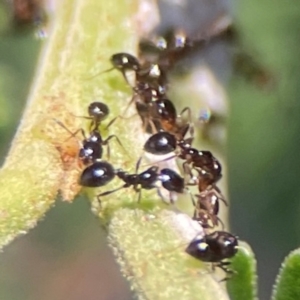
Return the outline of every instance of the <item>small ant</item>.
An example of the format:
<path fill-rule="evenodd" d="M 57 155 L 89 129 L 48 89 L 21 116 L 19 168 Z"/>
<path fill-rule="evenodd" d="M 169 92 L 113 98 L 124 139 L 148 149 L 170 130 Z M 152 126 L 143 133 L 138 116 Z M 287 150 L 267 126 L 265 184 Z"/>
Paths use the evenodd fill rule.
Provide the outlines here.
<path fill-rule="evenodd" d="M 96 130 L 91 131 L 89 136 L 87 137 L 86 137 L 84 132 L 82 129 L 81 131 L 84 137 L 84 140 L 82 141 L 82 145 L 79 152 L 79 157 L 83 162 L 86 166 L 87 165 L 96 161 L 102 158 L 103 154 L 103 146 L 107 146 L 107 157 L 110 158 L 110 150 L 109 141 L 113 138 L 115 138 L 119 145 L 125 150 L 121 142 L 117 136 L 116 135 L 112 135 L 108 136 L 104 141 L 98 129 L 94 129 Z"/>
<path fill-rule="evenodd" d="M 139 162 L 137 164 L 136 173 L 131 174 L 121 169 L 115 169 L 108 162 L 102 161 L 96 161 L 82 172 L 79 182 L 82 186 L 91 187 L 100 187 L 105 185 L 109 182 L 116 176 L 125 183 L 121 186 L 113 190 L 107 191 L 96 196 L 100 204 L 101 202 L 101 198 L 124 188 L 132 187 L 139 194 L 138 198 L 138 202 L 140 202 L 141 196 L 141 191 L 144 189 L 149 190 L 154 188 L 158 189 L 157 181 L 161 181 L 163 187 L 170 192 L 170 201 L 173 203 L 173 199 L 171 197 L 171 193 L 175 192 L 178 193 L 183 193 L 185 189 L 184 179 L 174 171 L 166 168 L 159 171 L 158 166 L 153 166 L 140 173 L 137 173 Z"/>
<path fill-rule="evenodd" d="M 74 133 L 69 130 L 65 125 L 58 120 L 54 119 L 57 123 L 70 133 L 70 137 L 74 137 L 80 131 L 84 138 L 82 142 L 81 147 L 79 151 L 79 157 L 85 165 L 92 163 L 102 158 L 103 154 L 103 146 L 107 146 L 107 155 L 109 159 L 110 153 L 109 141 L 113 138 L 115 138 L 120 146 L 124 148 L 118 137 L 116 135 L 112 135 L 108 136 L 104 141 L 99 130 L 99 127 L 102 121 L 107 118 L 109 112 L 109 108 L 105 103 L 99 102 L 92 102 L 88 108 L 88 112 L 89 116 L 79 116 L 79 117 L 91 120 L 90 128 L 94 128 L 89 132 L 89 136 L 86 136 L 84 129 L 79 129 Z M 112 123 L 110 121 L 109 127 Z"/>
<path fill-rule="evenodd" d="M 204 262 L 209 262 L 214 264 L 212 265 L 220 268 L 227 274 L 232 275 L 233 271 L 228 268 L 229 262 L 225 262 L 222 260 L 234 257 L 238 250 L 238 238 L 230 233 L 223 231 L 216 231 L 210 234 L 207 234 L 203 237 L 193 239 L 190 243 L 185 250 L 185 252 L 197 259 Z M 228 278 L 226 276 L 225 280 Z"/>
<path fill-rule="evenodd" d="M 184 180 L 181 176 L 174 171 L 166 168 L 159 171 L 159 168 L 156 166 L 152 166 L 143 172 L 130 174 L 126 172 L 121 169 L 117 169 L 115 172 L 116 176 L 124 182 L 122 186 L 116 189 L 99 194 L 97 197 L 100 203 L 100 198 L 115 192 L 121 189 L 126 188 L 132 186 L 137 193 L 139 193 L 138 202 L 140 202 L 142 188 L 147 190 L 155 188 L 158 189 L 159 187 L 156 182 L 160 181 L 163 187 L 170 192 L 170 199 L 171 203 L 175 203 L 174 202 L 171 195 L 173 192 L 178 193 L 183 193 L 185 189 L 185 185 Z"/>
<path fill-rule="evenodd" d="M 94 101 L 96 102 L 92 102 L 88 107 L 88 116 L 75 116 L 78 117 L 83 118 L 91 120 L 90 129 L 92 130 L 98 129 L 98 128 L 101 124 L 107 117 L 109 115 L 110 111 L 108 107 L 105 103 Z"/>
<path fill-rule="evenodd" d="M 188 107 L 184 108 L 178 116 L 176 109 L 174 105 L 162 92 L 155 89 L 146 84 L 142 85 L 140 84 L 136 89 L 138 93 L 132 98 L 135 102 L 137 111 L 143 122 L 145 129 L 147 129 L 148 122 L 151 126 L 151 132 L 152 134 L 161 130 L 169 132 L 177 136 L 178 139 L 180 139 L 188 126 L 191 136 L 193 136 L 193 128 L 190 124 L 191 124 L 191 112 Z M 182 115 L 186 112 L 188 112 L 188 116 L 189 122 L 188 124 L 181 124 Z"/>

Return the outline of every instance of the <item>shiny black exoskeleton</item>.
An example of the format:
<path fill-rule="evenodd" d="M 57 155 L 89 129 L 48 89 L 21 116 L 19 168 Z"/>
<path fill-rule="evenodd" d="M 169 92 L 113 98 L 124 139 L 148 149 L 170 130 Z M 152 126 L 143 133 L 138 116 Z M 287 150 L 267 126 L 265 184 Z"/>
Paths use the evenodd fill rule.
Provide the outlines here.
<path fill-rule="evenodd" d="M 157 133 L 153 135 L 148 139 L 144 145 L 144 149 L 145 151 L 155 155 L 163 155 L 168 154 L 175 151 L 177 146 L 177 141 L 175 136 L 174 135 L 164 131 Z"/>
<path fill-rule="evenodd" d="M 134 56 L 128 53 L 122 52 L 114 54 L 113 54 L 110 59 L 111 62 L 113 66 L 113 68 L 109 70 L 115 69 L 119 70 L 122 74 L 127 83 L 129 83 L 127 78 L 126 76 L 126 72 L 131 71 L 137 72 L 141 67 L 139 60 Z"/>
<path fill-rule="evenodd" d="M 238 241 L 237 237 L 227 232 L 223 231 L 215 231 L 214 233 L 208 234 L 203 237 L 193 239 L 185 250 L 188 254 L 201 261 L 206 262 L 217 263 L 216 266 L 221 268 L 227 273 L 231 273 L 233 272 L 226 267 L 229 263 L 222 261 L 225 259 L 232 258 L 237 253 L 238 249 Z"/>
<path fill-rule="evenodd" d="M 128 187 L 133 186 L 136 191 L 139 191 L 139 189 L 151 189 L 156 187 L 156 183 L 158 178 L 158 166 L 154 166 L 149 168 L 145 171 L 139 174 L 130 174 L 122 170 L 117 170 L 116 174 L 121 180 L 125 182 L 123 186 L 124 188 Z"/>
<path fill-rule="evenodd" d="M 199 239 L 197 238 L 191 241 L 191 242 L 185 250 L 188 254 L 202 261 L 209 262 L 219 262 L 224 259 L 233 257 L 237 253 L 238 241 L 237 237 L 227 232 L 223 231 L 215 231 L 214 233 L 208 234 L 203 237 Z"/>
<path fill-rule="evenodd" d="M 91 165 L 85 168 L 82 173 L 79 180 L 79 184 L 85 187 L 100 187 L 105 185 L 109 183 L 115 176 L 115 171 L 112 165 L 109 163 L 105 161 L 96 161 Z"/>
<path fill-rule="evenodd" d="M 160 171 L 159 179 L 162 183 L 162 186 L 167 190 L 171 192 L 182 193 L 184 192 L 185 188 L 185 183 L 183 178 L 178 174 L 174 171 L 170 169 L 166 168 L 165 168 Z"/>
<path fill-rule="evenodd" d="M 96 129 L 100 126 L 101 122 L 105 120 L 109 114 L 109 112 L 110 112 L 108 107 L 105 103 L 99 102 L 93 102 L 89 105 L 88 110 L 89 117 L 87 117 L 87 118 L 92 120 L 91 124 L 91 128 Z"/>
<path fill-rule="evenodd" d="M 139 174 L 138 173 L 130 174 L 120 169 L 116 170 L 115 171 L 116 176 L 120 178 L 124 183 L 122 186 L 116 189 L 104 192 L 98 195 L 98 200 L 101 197 L 108 195 L 117 191 L 121 189 L 131 187 L 131 185 L 138 194 L 139 192 L 138 202 L 140 201 L 141 193 L 142 189 L 147 189 L 147 190 L 155 188 L 157 188 L 156 183 L 158 179 L 158 167 L 154 166 L 149 168 L 143 172 Z"/>
<path fill-rule="evenodd" d="M 124 188 L 133 187 L 134 190 L 139 193 L 138 201 L 140 201 L 141 193 L 143 189 L 149 190 L 154 188 L 158 188 L 157 182 L 161 181 L 164 188 L 170 192 L 183 193 L 185 188 L 184 179 L 174 171 L 170 169 L 162 169 L 160 172 L 158 166 L 152 166 L 143 172 L 139 173 L 135 173 L 131 174 L 120 169 L 115 170 L 115 175 L 125 183 L 118 188 L 108 191 L 102 193 L 97 196 L 99 200 L 101 197 L 106 196 L 119 190 Z"/>
<path fill-rule="evenodd" d="M 106 144 L 107 142 L 103 143 L 103 140 L 101 135 L 99 131 L 97 130 L 93 130 L 88 138 L 85 138 L 82 143 L 82 147 L 80 149 L 79 153 L 79 157 L 83 162 L 86 165 L 94 162 L 98 159 L 101 159 L 103 154 L 103 144 Z"/>
<path fill-rule="evenodd" d="M 129 70 L 136 71 L 140 70 L 140 63 L 138 59 L 133 55 L 128 53 L 122 52 L 114 54 L 113 54 L 110 59 L 111 62 L 114 68 L 124 73 Z"/>
<path fill-rule="evenodd" d="M 108 136 L 104 141 L 102 137 L 102 136 L 98 129 L 95 129 L 91 131 L 89 136 L 85 138 L 85 133 L 82 129 L 82 134 L 84 135 L 85 139 L 82 141 L 82 145 L 79 151 L 79 157 L 83 162 L 86 165 L 95 162 L 100 159 L 102 159 L 103 153 L 103 146 L 107 146 L 107 156 L 109 159 L 110 155 L 110 147 L 109 143 L 112 138 L 115 138 L 121 147 L 123 147 L 122 143 L 120 141 L 117 136 L 113 135 Z"/>

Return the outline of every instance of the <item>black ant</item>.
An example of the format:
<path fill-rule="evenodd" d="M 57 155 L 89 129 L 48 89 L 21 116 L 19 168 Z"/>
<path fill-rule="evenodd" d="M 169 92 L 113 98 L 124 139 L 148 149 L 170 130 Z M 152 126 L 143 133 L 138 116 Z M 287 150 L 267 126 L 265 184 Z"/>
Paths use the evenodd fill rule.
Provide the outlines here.
<path fill-rule="evenodd" d="M 155 88 L 146 83 L 138 83 L 134 89 L 135 93 L 131 102 L 134 101 L 136 106 L 136 109 L 143 122 L 143 125 L 147 132 L 151 132 L 152 134 L 161 130 L 167 131 L 173 134 L 178 136 L 178 138 L 182 138 L 182 132 L 185 131 L 186 126 L 189 126 L 191 135 L 193 135 L 193 128 L 190 124 L 191 124 L 191 112 L 188 107 L 184 108 L 178 116 L 177 111 L 173 103 L 166 97 L 164 88 Z M 182 124 L 182 115 L 186 112 L 188 112 L 188 117 L 189 123 L 187 124 Z M 146 126 L 150 124 L 151 126 L 151 130 Z"/>
<path fill-rule="evenodd" d="M 88 116 L 75 116 L 78 117 L 83 118 L 91 120 L 90 128 L 94 130 L 98 128 L 101 124 L 107 117 L 109 115 L 110 111 L 108 107 L 105 103 L 94 101 L 96 102 L 92 102 L 88 107 Z"/>
<path fill-rule="evenodd" d="M 83 171 L 79 182 L 82 186 L 91 187 L 99 187 L 105 185 L 116 176 L 124 182 L 122 186 L 113 190 L 107 191 L 96 196 L 100 204 L 101 202 L 101 198 L 124 188 L 133 187 L 136 192 L 139 193 L 138 202 L 140 202 L 141 196 L 141 191 L 144 189 L 149 190 L 154 188 L 158 189 L 160 187 L 156 184 L 159 180 L 162 184 L 162 186 L 170 192 L 183 193 L 185 189 L 184 179 L 174 171 L 170 169 L 165 169 L 159 170 L 158 166 L 153 166 L 140 173 L 137 173 L 139 162 L 137 164 L 136 173 L 131 174 L 121 169 L 114 169 L 109 163 L 102 161 L 98 161 L 90 165 Z M 170 200 L 172 204 L 173 202 L 170 194 Z"/>
<path fill-rule="evenodd" d="M 111 56 L 110 61 L 113 67 L 102 72 L 108 72 L 115 69 L 121 72 L 128 85 L 129 83 L 128 79 L 126 75 L 127 71 L 132 71 L 135 73 L 137 82 L 144 82 L 153 83 L 155 86 L 158 82 L 161 85 L 165 84 L 163 78 L 165 77 L 157 64 L 148 64 L 142 65 L 139 61 L 134 55 L 124 52 L 119 52 L 121 53 L 116 53 Z"/>
<path fill-rule="evenodd" d="M 170 169 L 163 169 L 159 171 L 159 168 L 156 166 L 152 166 L 143 172 L 130 174 L 126 172 L 121 169 L 115 170 L 115 175 L 125 183 L 122 186 L 116 189 L 99 194 L 97 197 L 99 201 L 101 197 L 108 195 L 117 191 L 121 189 L 126 188 L 132 186 L 137 193 L 139 193 L 138 202 L 140 202 L 142 188 L 147 190 L 155 188 L 158 189 L 159 187 L 156 182 L 160 181 L 163 187 L 170 192 L 170 200 L 172 204 L 173 202 L 171 195 L 172 192 L 183 193 L 185 189 L 185 185 L 184 180 L 181 176 L 174 171 Z"/>
<path fill-rule="evenodd" d="M 94 129 L 96 130 L 91 131 L 89 136 L 87 138 L 83 130 L 81 130 L 84 137 L 85 137 L 83 141 L 82 142 L 82 146 L 79 152 L 79 157 L 83 162 L 86 165 L 94 162 L 102 158 L 103 152 L 103 146 L 107 146 L 107 157 L 110 158 L 110 150 L 109 141 L 113 138 L 115 138 L 119 145 L 125 150 L 121 142 L 117 136 L 116 135 L 112 135 L 108 136 L 104 141 L 98 129 Z"/>
<path fill-rule="evenodd" d="M 84 118 L 91 120 L 90 128 L 94 128 L 89 132 L 89 136 L 86 136 L 85 132 L 82 128 L 73 133 L 62 123 L 58 120 L 54 119 L 58 124 L 64 128 L 70 133 L 71 137 L 73 137 L 79 132 L 81 132 L 84 138 L 81 147 L 79 151 L 79 157 L 85 165 L 92 163 L 102 158 L 103 154 L 103 146 L 107 146 L 107 155 L 109 159 L 110 153 L 109 141 L 113 138 L 115 138 L 120 146 L 124 148 L 118 137 L 116 135 L 112 135 L 108 136 L 104 141 L 99 130 L 99 127 L 102 121 L 107 118 L 109 112 L 109 108 L 105 103 L 99 102 L 92 102 L 88 108 L 88 112 L 89 116 L 78 116 Z M 107 127 L 113 123 L 111 122 Z"/>
<path fill-rule="evenodd" d="M 223 261 L 224 259 L 228 259 L 234 257 L 238 250 L 238 238 L 230 233 L 223 231 L 216 231 L 210 234 L 207 234 L 203 237 L 193 239 L 185 250 L 188 254 L 201 261 L 213 263 L 212 265 L 220 268 L 227 274 L 232 275 L 233 271 L 228 268 L 229 262 Z"/>

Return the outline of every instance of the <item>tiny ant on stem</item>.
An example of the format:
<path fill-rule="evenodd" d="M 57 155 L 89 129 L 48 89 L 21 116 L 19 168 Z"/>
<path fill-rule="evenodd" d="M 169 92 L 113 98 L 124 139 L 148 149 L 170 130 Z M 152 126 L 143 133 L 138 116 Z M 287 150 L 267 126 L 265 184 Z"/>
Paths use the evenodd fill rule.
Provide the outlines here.
<path fill-rule="evenodd" d="M 199 238 L 193 239 L 185 250 L 188 254 L 201 261 L 213 263 L 213 266 L 218 267 L 224 271 L 228 275 L 232 275 L 233 271 L 228 268 L 229 262 L 224 261 L 222 260 L 231 258 L 237 254 L 238 248 L 238 238 L 230 233 L 223 231 L 216 231 Z M 222 281 L 228 279 L 227 275 Z"/>

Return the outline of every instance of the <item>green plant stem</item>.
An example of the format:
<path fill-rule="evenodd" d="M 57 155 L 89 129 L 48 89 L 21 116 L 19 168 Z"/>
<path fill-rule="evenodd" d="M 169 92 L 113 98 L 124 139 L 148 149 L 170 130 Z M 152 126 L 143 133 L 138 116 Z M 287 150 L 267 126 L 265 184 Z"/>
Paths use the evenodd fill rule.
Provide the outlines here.
<path fill-rule="evenodd" d="M 49 28 L 49 37 L 45 44 L 24 115 L 6 161 L 0 173 L 1 198 L 0 215 L 0 245 L 4 246 L 21 233 L 25 233 L 36 224 L 54 202 L 58 191 L 64 200 L 71 201 L 80 190 L 77 179 L 84 166 L 77 159 L 81 136 L 70 138 L 70 131 L 74 132 L 81 128 L 88 128 L 89 121 L 78 117 L 86 114 L 88 104 L 95 100 L 106 102 L 111 110 L 111 118 L 122 113 L 130 99 L 131 91 L 125 84 L 120 74 L 115 71 L 91 78 L 100 71 L 110 68 L 109 57 L 116 52 L 129 52 L 134 54 L 137 40 L 137 31 L 133 27 L 133 17 L 137 8 L 137 2 L 133 0 L 115 1 L 83 0 L 70 1 L 58 1 L 54 19 Z M 142 210 L 136 210 L 135 192 L 120 191 L 120 198 L 113 194 L 102 203 L 103 207 L 100 214 L 100 221 L 108 225 L 110 244 L 114 249 L 124 274 L 131 279 L 132 286 L 139 298 L 156 299 L 197 299 L 228 299 L 226 292 L 220 285 L 208 267 L 188 257 L 183 251 L 184 247 L 176 251 L 178 243 L 187 243 L 186 234 L 180 227 L 182 222 L 172 221 L 178 217 L 176 213 L 162 210 L 159 198 L 145 195 L 141 205 Z M 135 162 L 142 153 L 141 149 L 145 139 L 138 117 L 133 117 L 126 120 L 118 119 L 109 129 L 119 137 L 127 151 L 115 144 L 111 145 L 111 155 L 110 160 L 115 167 L 121 167 L 127 170 L 134 170 Z M 109 190 L 117 186 L 117 180 L 104 189 Z M 86 190 L 93 200 L 96 190 Z M 93 208 L 97 209 L 97 200 Z"/>
<path fill-rule="evenodd" d="M 110 67 L 109 58 L 112 53 L 122 51 L 134 52 L 136 40 L 130 17 L 134 14 L 137 2 L 128 0 L 117 3 L 93 0 L 80 0 L 78 1 L 58 1 L 54 18 L 49 25 L 48 32 L 49 37 L 45 43 L 23 117 L 4 165 L 0 172 L 1 202 L 0 209 L 0 246 L 4 246 L 15 237 L 33 227 L 54 202 L 59 189 L 63 199 L 71 201 L 80 189 L 77 182 L 82 166 L 77 159 L 80 135 L 77 140 L 70 138 L 70 133 L 57 123 L 56 120 L 63 123 L 70 131 L 74 132 L 82 127 L 87 127 L 85 119 L 78 118 L 74 115 L 86 115 L 88 103 L 96 99 L 108 103 L 113 115 L 120 114 L 120 108 L 129 96 L 129 89 L 125 88 L 121 77 L 115 72 L 104 74 L 93 79 L 88 79 L 93 73 Z M 120 132 L 120 127 L 116 126 L 116 135 Z M 117 157 L 115 161 L 120 162 L 123 157 Z M 134 138 L 127 144 L 132 145 Z"/>

